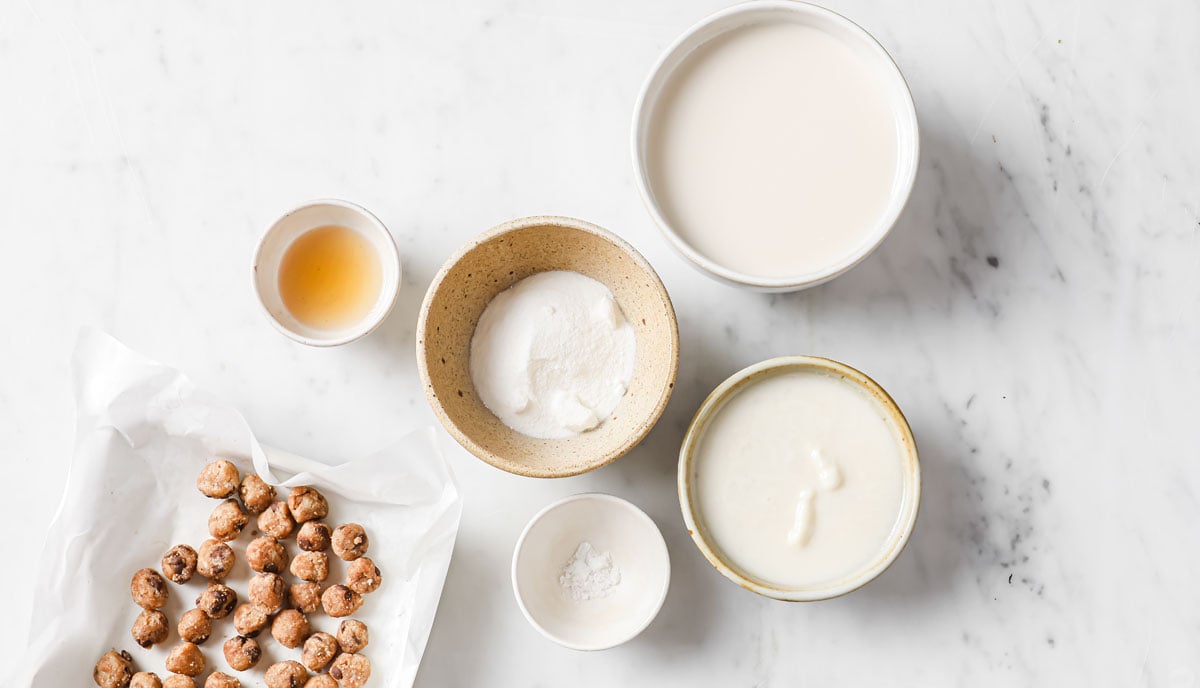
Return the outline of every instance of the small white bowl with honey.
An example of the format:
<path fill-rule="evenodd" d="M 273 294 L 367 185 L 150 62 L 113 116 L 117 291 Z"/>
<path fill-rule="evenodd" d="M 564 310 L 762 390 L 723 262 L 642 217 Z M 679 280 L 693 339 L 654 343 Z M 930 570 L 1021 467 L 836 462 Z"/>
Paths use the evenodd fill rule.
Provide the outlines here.
<path fill-rule="evenodd" d="M 270 225 L 257 246 L 254 264 L 254 285 L 259 300 L 273 324 L 285 335 L 303 344 L 320 347 L 341 345 L 365 336 L 384 321 L 396 300 L 401 280 L 401 263 L 394 239 L 381 221 L 362 207 L 342 200 L 324 199 L 304 204 L 286 213 Z"/>

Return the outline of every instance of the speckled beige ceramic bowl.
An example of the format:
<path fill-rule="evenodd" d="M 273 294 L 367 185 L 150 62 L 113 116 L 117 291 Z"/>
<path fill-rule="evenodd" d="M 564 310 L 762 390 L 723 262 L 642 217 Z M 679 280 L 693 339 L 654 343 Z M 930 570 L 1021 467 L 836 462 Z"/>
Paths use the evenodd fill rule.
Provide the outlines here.
<path fill-rule="evenodd" d="M 764 596 L 787 601 L 815 601 L 838 597 L 864 586 L 888 568 L 907 544 L 917 518 L 921 490 L 920 469 L 916 446 L 910 427 L 896 403 L 876 382 L 858 370 L 833 360 L 808 356 L 787 356 L 767 360 L 741 370 L 720 384 L 704 401 L 694 417 L 683 442 L 678 467 L 677 483 L 680 502 L 686 526 L 696 545 L 713 566 L 725 576 L 742 587 Z M 718 414 L 726 402 L 744 389 L 766 378 L 793 372 L 814 372 L 839 378 L 874 398 L 880 405 L 891 422 L 902 456 L 903 493 L 897 519 L 890 534 L 874 560 L 839 579 L 815 586 L 784 588 L 762 580 L 731 562 L 709 535 L 695 498 L 694 457 L 710 420 Z"/>
<path fill-rule="evenodd" d="M 610 463 L 633 448 L 658 420 L 673 390 L 677 372 L 679 341 L 675 314 L 670 298 L 654 270 L 636 250 L 615 235 L 588 222 L 564 217 L 536 216 L 511 221 L 488 230 L 451 257 L 434 279 L 420 311 L 416 342 L 418 367 L 428 401 L 445 429 L 472 454 L 504 471 L 531 477 L 563 477 L 580 474 Z M 473 387 L 469 370 L 470 344 L 478 318 L 494 296 L 527 276 L 550 270 L 573 270 L 607 285 L 635 332 L 637 349 L 634 373 L 628 391 L 610 417 L 593 430 L 571 438 L 551 440 L 530 438 L 510 429 L 483 405 Z"/>

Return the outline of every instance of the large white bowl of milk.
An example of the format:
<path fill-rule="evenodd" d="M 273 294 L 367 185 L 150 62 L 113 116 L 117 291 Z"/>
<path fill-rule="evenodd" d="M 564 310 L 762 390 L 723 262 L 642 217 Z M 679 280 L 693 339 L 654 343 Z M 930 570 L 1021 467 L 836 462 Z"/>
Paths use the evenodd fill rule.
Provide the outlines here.
<path fill-rule="evenodd" d="M 920 468 L 912 432 L 896 404 L 876 382 L 849 366 L 823 358 L 794 356 L 772 359 L 746 368 L 722 383 L 702 404 L 687 433 L 681 451 L 678 475 L 679 498 L 687 528 L 704 556 L 727 578 L 759 594 L 788 601 L 814 601 L 842 595 L 870 582 L 892 563 L 909 540 L 920 502 Z"/>
<path fill-rule="evenodd" d="M 667 48 L 647 78 L 635 108 L 632 143 L 636 179 L 647 208 L 675 249 L 706 274 L 731 284 L 773 292 L 804 289 L 833 278 L 862 261 L 884 240 L 904 208 L 915 180 L 919 154 L 918 122 L 909 89 L 891 57 L 869 33 L 843 16 L 815 5 L 785 0 L 758 0 L 723 9 L 694 26 Z"/>

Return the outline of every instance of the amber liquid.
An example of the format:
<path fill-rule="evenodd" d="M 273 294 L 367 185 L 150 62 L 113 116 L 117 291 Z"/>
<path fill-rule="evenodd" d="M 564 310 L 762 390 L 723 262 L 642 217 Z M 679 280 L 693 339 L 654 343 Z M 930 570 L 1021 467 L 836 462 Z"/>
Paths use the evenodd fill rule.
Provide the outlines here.
<path fill-rule="evenodd" d="M 327 330 L 341 329 L 361 321 L 377 302 L 381 287 L 381 267 L 379 257 L 372 243 L 355 230 L 339 226 L 325 226 L 310 230 L 293 241 L 284 254 L 280 267 L 278 284 L 281 297 L 286 308 L 300 323 L 313 328 Z"/>

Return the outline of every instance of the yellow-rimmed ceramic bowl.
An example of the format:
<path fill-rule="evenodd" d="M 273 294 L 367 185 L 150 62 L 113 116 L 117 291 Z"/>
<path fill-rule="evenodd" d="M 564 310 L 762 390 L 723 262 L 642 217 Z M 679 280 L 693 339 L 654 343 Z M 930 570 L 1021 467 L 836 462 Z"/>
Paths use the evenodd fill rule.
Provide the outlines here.
<path fill-rule="evenodd" d="M 748 367 L 736 373 L 719 385 L 704 401 L 695 415 L 684 439 L 679 458 L 677 481 L 681 509 L 689 533 L 697 546 L 712 565 L 725 576 L 742 587 L 764 596 L 787 601 L 814 601 L 834 598 L 858 589 L 878 576 L 891 565 L 907 543 L 916 521 L 920 500 L 920 469 L 916 445 L 908 422 L 892 398 L 875 381 L 856 369 L 829 359 L 807 356 L 786 356 L 767 360 Z M 774 376 L 796 372 L 814 372 L 838 378 L 866 393 L 878 403 L 893 427 L 901 454 L 903 486 L 899 512 L 893 528 L 874 559 L 858 569 L 840 578 L 814 586 L 784 587 L 767 582 L 731 562 L 709 535 L 695 496 L 695 456 L 710 422 L 729 400 L 748 387 Z"/>
<path fill-rule="evenodd" d="M 649 263 L 627 242 L 594 224 L 566 217 L 536 216 L 506 222 L 483 233 L 450 258 L 434 279 L 420 311 L 417 333 L 417 363 L 428 402 L 442 425 L 464 448 L 491 465 L 514 474 L 545 478 L 573 476 L 605 465 L 631 450 L 649 431 L 661 415 L 674 388 L 678 366 L 679 340 L 675 313 L 667 291 Z M 480 315 L 493 297 L 527 276 L 551 270 L 575 271 L 606 285 L 635 333 L 637 348 L 633 375 L 627 392 L 611 415 L 599 427 L 571 438 L 547 440 L 528 437 L 504 425 L 481 401 L 474 389 L 469 370 L 470 344 Z"/>

